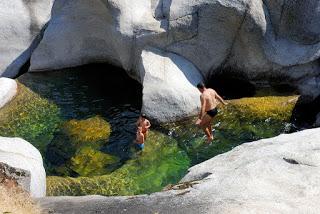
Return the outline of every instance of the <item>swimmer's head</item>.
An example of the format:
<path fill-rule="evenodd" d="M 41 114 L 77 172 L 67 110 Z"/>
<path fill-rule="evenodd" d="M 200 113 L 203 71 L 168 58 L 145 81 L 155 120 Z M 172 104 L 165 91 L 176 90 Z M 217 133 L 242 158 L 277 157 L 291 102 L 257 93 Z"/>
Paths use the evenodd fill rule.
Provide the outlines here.
<path fill-rule="evenodd" d="M 142 127 L 140 126 L 137 128 L 137 132 L 142 132 Z"/>
<path fill-rule="evenodd" d="M 142 118 L 146 119 L 146 115 L 147 114 L 143 113 L 141 114 L 141 118 Z"/>

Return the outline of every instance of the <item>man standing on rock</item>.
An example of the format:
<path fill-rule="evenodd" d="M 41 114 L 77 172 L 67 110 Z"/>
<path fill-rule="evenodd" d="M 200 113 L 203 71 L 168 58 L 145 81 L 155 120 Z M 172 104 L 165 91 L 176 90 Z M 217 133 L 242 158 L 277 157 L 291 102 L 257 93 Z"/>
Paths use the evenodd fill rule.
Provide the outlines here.
<path fill-rule="evenodd" d="M 210 143 L 213 139 L 213 137 L 211 123 L 213 119 L 217 114 L 218 113 L 217 106 L 219 102 L 223 103 L 225 105 L 227 104 L 218 94 L 216 91 L 210 88 L 206 88 L 204 84 L 205 83 L 200 83 L 196 86 L 201 93 L 200 98 L 201 104 L 201 108 L 198 119 L 196 122 L 196 125 L 199 125 L 204 131 L 207 137 L 207 142 Z"/>

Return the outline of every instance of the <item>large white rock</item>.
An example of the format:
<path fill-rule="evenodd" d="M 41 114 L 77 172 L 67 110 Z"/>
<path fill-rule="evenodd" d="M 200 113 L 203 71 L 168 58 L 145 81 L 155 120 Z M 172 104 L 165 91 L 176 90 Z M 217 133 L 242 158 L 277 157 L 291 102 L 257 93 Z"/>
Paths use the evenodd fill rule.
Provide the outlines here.
<path fill-rule="evenodd" d="M 202 75 L 200 73 L 191 63 L 180 56 L 175 54 L 163 52 L 153 49 L 154 50 L 143 51 L 142 54 L 140 74 L 143 85 L 143 99 L 142 112 L 146 113 L 149 117 L 157 119 L 160 122 L 172 121 L 184 118 L 191 114 L 195 114 L 199 111 L 198 107 L 200 103 L 200 98 L 199 100 L 200 93 L 196 87 L 197 83 L 203 81 Z"/>
<path fill-rule="evenodd" d="M 12 138 L 0 137 L 0 162 L 8 165 L 14 168 L 21 169 L 27 171 L 31 174 L 31 180 L 29 185 L 30 189 L 27 189 L 31 194 L 32 197 L 44 197 L 46 194 L 46 175 L 41 154 L 36 148 L 26 141 L 20 138 Z"/>
<path fill-rule="evenodd" d="M 12 100 L 12 98 L 16 95 L 17 91 L 17 85 L 16 81 L 12 79 L 6 78 L 2 77 L 4 78 L 0 78 L 0 108 L 1 108 L 7 103 Z"/>
<path fill-rule="evenodd" d="M 35 49 L 41 38 L 40 34 L 43 27 L 49 19 L 53 0 L 46 0 L 48 1 L 38 0 L 27 1 L 23 0 L 12 0 L 8 1 L 0 1 L 0 53 L 1 51 L 0 60 L 0 76 L 13 77 L 17 75 L 21 67 L 30 59 L 32 51 Z"/>
<path fill-rule="evenodd" d="M 42 207 L 52 209 L 54 213 L 127 213 L 179 213 L 183 214 L 190 213 L 229 213 L 306 213 L 317 214 L 320 209 L 319 201 L 320 195 L 320 128 L 319 128 L 257 141 L 241 145 L 226 153 L 222 154 L 189 169 L 189 173 L 182 179 L 185 185 L 180 185 L 181 189 L 162 192 L 132 197 L 108 197 L 96 196 L 74 197 L 54 197 L 44 198 L 40 200 Z"/>
<path fill-rule="evenodd" d="M 231 68 L 242 73 L 250 79 L 256 79 L 276 76 L 280 74 L 289 78 L 293 75 L 290 71 L 294 67 L 311 64 L 316 67 L 316 72 L 303 77 L 298 80 L 292 79 L 291 83 L 297 85 L 301 93 L 314 96 L 318 90 L 319 82 L 313 81 L 320 74 L 320 67 L 318 63 L 313 63 L 319 56 L 320 52 L 318 23 L 320 15 L 318 8 L 320 2 L 313 0 L 308 0 L 301 3 L 289 3 L 285 1 L 237 0 L 232 1 L 222 0 L 209 1 L 205 0 L 190 1 L 170 0 L 142 0 L 132 4 L 128 1 L 118 1 L 56 0 L 52 12 L 52 18 L 41 42 L 32 55 L 30 69 L 34 71 L 56 69 L 75 66 L 93 62 L 108 62 L 126 69 L 129 75 L 140 81 L 141 66 L 141 58 L 150 57 L 145 53 L 151 48 L 157 48 L 165 55 L 174 53 L 184 59 L 185 66 L 193 64 L 202 74 L 205 78 L 209 78 L 217 70 Z M 173 103 L 176 96 L 172 96 L 166 100 Z M 161 64 L 162 57 L 152 59 L 159 60 L 155 65 Z M 148 66 L 149 73 L 157 72 L 157 68 L 151 70 Z M 164 120 L 160 112 L 156 119 Z M 312 16 L 306 15 L 312 9 Z M 152 90 L 153 93 L 164 93 L 159 91 Z M 195 111 L 189 111 L 186 116 L 190 115 Z M 151 107 L 152 103 L 144 103 Z M 142 59 L 144 63 L 149 59 Z M 175 88 L 171 84 L 168 88 Z M 176 83 L 172 80 L 167 82 Z"/>
<path fill-rule="evenodd" d="M 39 44 L 37 42 L 20 57 L 16 55 L 28 47 L 36 34 L 48 18 L 48 13 L 52 1 L 29 1 L 15 0 L 0 3 L 0 16 L 1 20 L 0 29 L 6 29 L 0 33 L 1 42 L 0 49 L 3 53 L 3 64 L 0 58 L 0 66 L 6 66 L 8 71 L 4 73 L 13 75 L 32 53 L 30 71 L 50 70 L 76 66 L 96 62 L 105 62 L 124 68 L 130 76 L 140 81 L 141 65 L 141 58 L 149 56 L 142 53 L 154 48 L 166 55 L 174 53 L 184 59 L 185 66 L 191 64 L 200 71 L 206 80 L 217 72 L 235 71 L 240 73 L 250 81 L 274 79 L 281 77 L 298 88 L 301 94 L 315 96 L 319 93 L 320 83 L 319 79 L 320 71 L 320 66 L 317 60 L 320 55 L 320 4 L 318 0 L 293 1 L 277 0 L 190 0 L 186 1 L 178 0 L 140 0 L 133 3 L 129 0 L 55 0 L 50 21 Z M 28 30 L 30 26 L 37 26 L 36 31 Z M 304 69 L 308 67 L 314 67 L 309 72 Z M 298 72 L 302 78 L 296 78 Z M 186 116 L 193 114 L 191 110 Z M 161 56 L 155 60 L 162 60 Z M 9 60 L 12 66 L 8 66 Z"/>

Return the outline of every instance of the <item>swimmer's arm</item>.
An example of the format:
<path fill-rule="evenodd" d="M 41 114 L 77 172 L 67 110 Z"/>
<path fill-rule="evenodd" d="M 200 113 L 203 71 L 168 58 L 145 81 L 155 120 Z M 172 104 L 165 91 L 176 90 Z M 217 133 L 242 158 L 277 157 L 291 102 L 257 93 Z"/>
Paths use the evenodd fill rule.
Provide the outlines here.
<path fill-rule="evenodd" d="M 141 144 L 144 144 L 145 141 L 144 136 L 142 133 L 141 138 Z"/>
<path fill-rule="evenodd" d="M 219 93 L 215 93 L 215 97 L 222 103 L 225 105 L 227 105 L 227 101 L 226 103 L 225 101 L 222 97 L 217 94 Z"/>
<path fill-rule="evenodd" d="M 151 125 L 150 121 L 147 121 L 146 129 L 147 127 L 147 129 L 151 127 Z"/>

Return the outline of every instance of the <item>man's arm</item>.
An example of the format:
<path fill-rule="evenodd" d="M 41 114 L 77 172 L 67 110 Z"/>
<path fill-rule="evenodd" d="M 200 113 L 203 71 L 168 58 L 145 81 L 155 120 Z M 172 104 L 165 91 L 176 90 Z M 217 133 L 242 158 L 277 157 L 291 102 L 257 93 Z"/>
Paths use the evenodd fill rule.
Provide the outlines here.
<path fill-rule="evenodd" d="M 224 104 L 225 105 L 227 105 L 227 101 L 226 103 L 223 98 L 220 96 L 219 96 L 217 92 L 215 92 L 215 96 L 219 101 L 220 102 Z"/>

